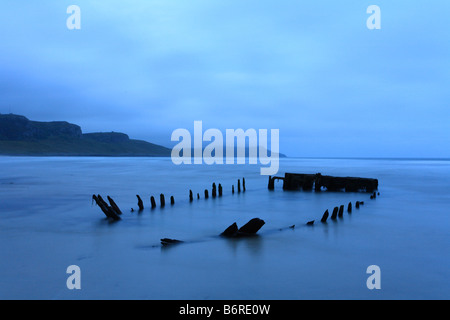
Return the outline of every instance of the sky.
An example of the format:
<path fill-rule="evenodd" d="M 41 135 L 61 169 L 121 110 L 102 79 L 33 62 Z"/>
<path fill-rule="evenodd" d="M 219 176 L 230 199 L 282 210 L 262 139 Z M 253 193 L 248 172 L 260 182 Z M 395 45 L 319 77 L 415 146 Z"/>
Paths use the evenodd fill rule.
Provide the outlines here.
<path fill-rule="evenodd" d="M 402 157 L 449 158 L 450 151 L 450 1 L 351 0 L 337 1 L 311 0 L 302 1 L 228 0 L 163 0 L 95 1 L 91 0 L 17 1 L 3 0 L 0 7 L 0 113 L 20 114 L 37 121 L 66 121 L 80 125 L 84 132 L 126 132 L 130 137 L 172 147 L 171 134 L 175 129 L 184 128 L 193 132 L 194 121 L 202 121 L 204 129 L 279 129 L 280 152 L 293 157 Z M 67 29 L 67 7 L 72 4 L 80 6 L 81 29 Z M 381 29 L 369 30 L 365 23 L 371 15 L 365 11 L 371 4 L 381 8 Z"/>

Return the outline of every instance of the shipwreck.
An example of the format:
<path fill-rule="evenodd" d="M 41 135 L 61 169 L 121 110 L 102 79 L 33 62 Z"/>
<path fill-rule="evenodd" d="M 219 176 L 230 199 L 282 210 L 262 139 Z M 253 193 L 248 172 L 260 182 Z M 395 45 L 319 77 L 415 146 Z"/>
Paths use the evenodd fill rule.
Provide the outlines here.
<path fill-rule="evenodd" d="M 371 193 L 378 190 L 378 180 L 371 178 L 349 177 L 338 177 L 322 175 L 321 173 L 311 174 L 285 173 L 285 177 L 269 176 L 268 189 L 270 190 L 274 190 L 274 184 L 275 180 L 283 180 L 283 190 L 296 190 L 311 191 L 313 190 L 317 192 L 324 191 L 347 192 L 364 192 Z"/>

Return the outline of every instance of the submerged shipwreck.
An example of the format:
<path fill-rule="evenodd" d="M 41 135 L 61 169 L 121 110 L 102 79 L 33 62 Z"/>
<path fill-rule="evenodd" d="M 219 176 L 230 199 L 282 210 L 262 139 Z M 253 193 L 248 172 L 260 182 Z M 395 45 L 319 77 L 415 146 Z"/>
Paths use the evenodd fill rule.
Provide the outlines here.
<path fill-rule="evenodd" d="M 311 174 L 285 173 L 285 177 L 269 176 L 268 189 L 270 190 L 274 190 L 274 184 L 275 180 L 283 180 L 283 190 L 296 190 L 311 191 L 313 190 L 317 192 L 326 190 L 327 191 L 358 192 L 364 192 L 371 193 L 378 190 L 378 180 L 371 178 L 347 177 L 337 177 L 322 175 L 321 173 Z"/>
<path fill-rule="evenodd" d="M 283 180 L 283 190 L 325 191 L 352 192 L 361 192 L 372 193 L 369 199 L 374 199 L 381 194 L 378 192 L 378 180 L 371 178 L 325 176 L 320 173 L 312 174 L 285 173 L 285 177 L 269 176 L 268 190 L 274 190 L 274 184 L 275 180 Z M 253 236 L 265 225 L 265 221 L 259 218 L 253 218 L 240 228 L 239 228 L 235 221 L 219 235 L 226 238 L 239 238 Z M 99 195 L 93 194 L 92 199 L 100 208 L 108 219 L 115 221 L 121 220 L 122 212 L 111 197 L 107 196 L 108 203 Z M 334 221 L 338 218 L 342 219 L 345 205 L 335 206 L 332 212 L 330 219 Z M 212 183 L 211 198 L 222 197 L 223 193 L 222 185 L 219 183 L 217 188 L 216 183 Z M 160 240 L 162 246 L 184 243 L 186 241 L 170 238 L 164 238 Z M 139 213 L 143 212 L 144 208 L 144 202 L 140 196 L 136 195 L 138 202 Z M 327 223 L 327 220 L 330 215 L 327 208 L 320 220 L 321 223 Z M 157 207 L 154 196 L 150 196 L 151 210 Z M 165 198 L 164 194 L 160 194 L 160 206 L 162 209 L 165 205 Z M 189 190 L 189 203 L 194 202 L 194 194 L 192 190 Z M 241 193 L 241 180 L 237 179 L 237 193 Z M 348 202 L 347 209 L 348 214 L 352 214 L 352 203 Z M 359 209 L 360 205 L 364 205 L 364 201 L 356 201 L 355 208 Z M 246 192 L 245 177 L 242 180 L 242 192 Z M 316 220 L 306 221 L 306 226 L 313 226 Z M 208 189 L 204 189 L 205 200 L 209 198 L 209 194 Z M 175 205 L 174 196 L 170 196 L 170 205 Z M 279 229 L 280 230 L 296 228 L 294 224 L 288 227 Z M 232 195 L 236 192 L 232 184 L 231 189 Z M 200 200 L 200 193 L 197 193 L 197 200 Z M 131 212 L 136 211 L 131 207 Z"/>

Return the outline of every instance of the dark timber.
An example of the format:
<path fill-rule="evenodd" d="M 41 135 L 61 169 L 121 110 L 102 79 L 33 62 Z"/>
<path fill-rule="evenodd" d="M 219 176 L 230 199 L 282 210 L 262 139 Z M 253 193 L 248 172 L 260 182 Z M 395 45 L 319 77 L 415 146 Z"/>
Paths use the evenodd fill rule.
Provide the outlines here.
<path fill-rule="evenodd" d="M 328 218 L 329 215 L 328 208 L 324 213 L 322 217 L 321 222 L 325 223 Z"/>
<path fill-rule="evenodd" d="M 221 236 L 230 237 L 242 237 L 255 235 L 258 231 L 265 223 L 265 221 L 261 219 L 257 218 L 253 218 L 240 228 L 239 229 L 236 223 L 234 223 L 231 225 L 221 233 Z"/>
<path fill-rule="evenodd" d="M 143 201 L 142 200 L 139 195 L 136 195 L 137 199 L 138 199 L 138 203 L 139 211 L 143 211 L 144 209 Z"/>
<path fill-rule="evenodd" d="M 109 200 L 110 205 L 115 212 L 116 214 L 121 215 L 122 213 L 121 211 L 113 199 L 109 196 L 107 196 L 108 202 Z"/>
<path fill-rule="evenodd" d="M 332 220 L 336 220 L 339 208 L 338 207 L 334 207 L 331 217 Z"/>
<path fill-rule="evenodd" d="M 107 218 L 110 218 L 117 221 L 121 219 L 114 209 L 106 203 L 100 195 L 93 195 L 92 198 L 100 208 Z"/>
<path fill-rule="evenodd" d="M 214 182 L 212 185 L 212 198 L 216 198 L 217 192 L 216 184 Z"/>
<path fill-rule="evenodd" d="M 270 190 L 274 190 L 274 183 L 276 179 L 281 180 L 283 180 L 283 182 L 285 178 L 284 177 L 280 177 L 274 176 L 275 177 L 269 176 L 268 189 Z"/>
<path fill-rule="evenodd" d="M 344 205 L 341 205 L 339 208 L 338 217 L 343 217 L 344 207 Z"/>
<path fill-rule="evenodd" d="M 378 180 L 370 178 L 348 177 L 340 177 L 326 176 L 319 173 L 315 174 L 307 174 L 285 173 L 285 177 L 269 177 L 269 181 L 268 190 L 274 190 L 274 180 L 279 179 L 283 180 L 283 190 L 295 190 L 312 191 L 313 189 L 317 192 L 321 191 L 323 187 L 328 191 L 360 192 L 365 192 L 372 193 L 378 189 Z"/>

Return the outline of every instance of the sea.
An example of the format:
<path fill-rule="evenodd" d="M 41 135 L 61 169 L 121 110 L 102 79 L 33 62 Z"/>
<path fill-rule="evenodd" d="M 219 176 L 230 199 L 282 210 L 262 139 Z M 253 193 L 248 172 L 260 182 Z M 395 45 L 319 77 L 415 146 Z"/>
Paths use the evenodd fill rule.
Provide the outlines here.
<path fill-rule="evenodd" d="M 283 191 L 282 181 L 276 181 L 274 190 L 268 190 L 268 177 L 260 174 L 260 165 L 240 164 L 219 165 L 193 164 L 174 165 L 170 158 L 56 157 L 0 157 L 0 299 L 64 299 L 213 300 L 406 299 L 450 299 L 450 160 L 398 159 L 337 159 L 281 158 L 278 177 L 287 173 L 320 173 L 324 175 L 375 178 L 379 181 L 379 195 L 373 200 L 368 193 L 296 191 Z M 255 236 L 238 238 L 224 238 L 219 234 L 235 222 L 240 227 L 253 218 L 263 219 L 265 223 Z M 92 199 L 93 194 L 112 197 L 122 212 L 121 221 L 110 221 Z M 320 223 L 323 212 L 351 202 L 353 206 L 352 213 L 345 211 L 341 218 Z M 78 289 L 69 288 L 70 266 L 78 266 Z M 213 183 L 222 185 L 224 195 L 215 198 L 211 197 Z M 184 242 L 165 246 L 161 245 L 161 238 L 177 239 Z M 139 213 L 136 194 L 143 200 L 144 210 Z M 166 205 L 160 208 L 160 193 L 165 195 Z M 157 207 L 151 209 L 150 196 L 155 196 Z M 354 208 L 357 200 L 365 203 L 358 209 Z M 194 195 L 193 201 L 188 200 L 190 189 Z M 204 190 L 209 190 L 209 198 L 205 199 Z M 241 192 L 237 190 L 238 179 L 241 185 Z M 176 203 L 169 204 L 172 195 Z M 245 178 L 245 193 L 242 187 Z"/>

